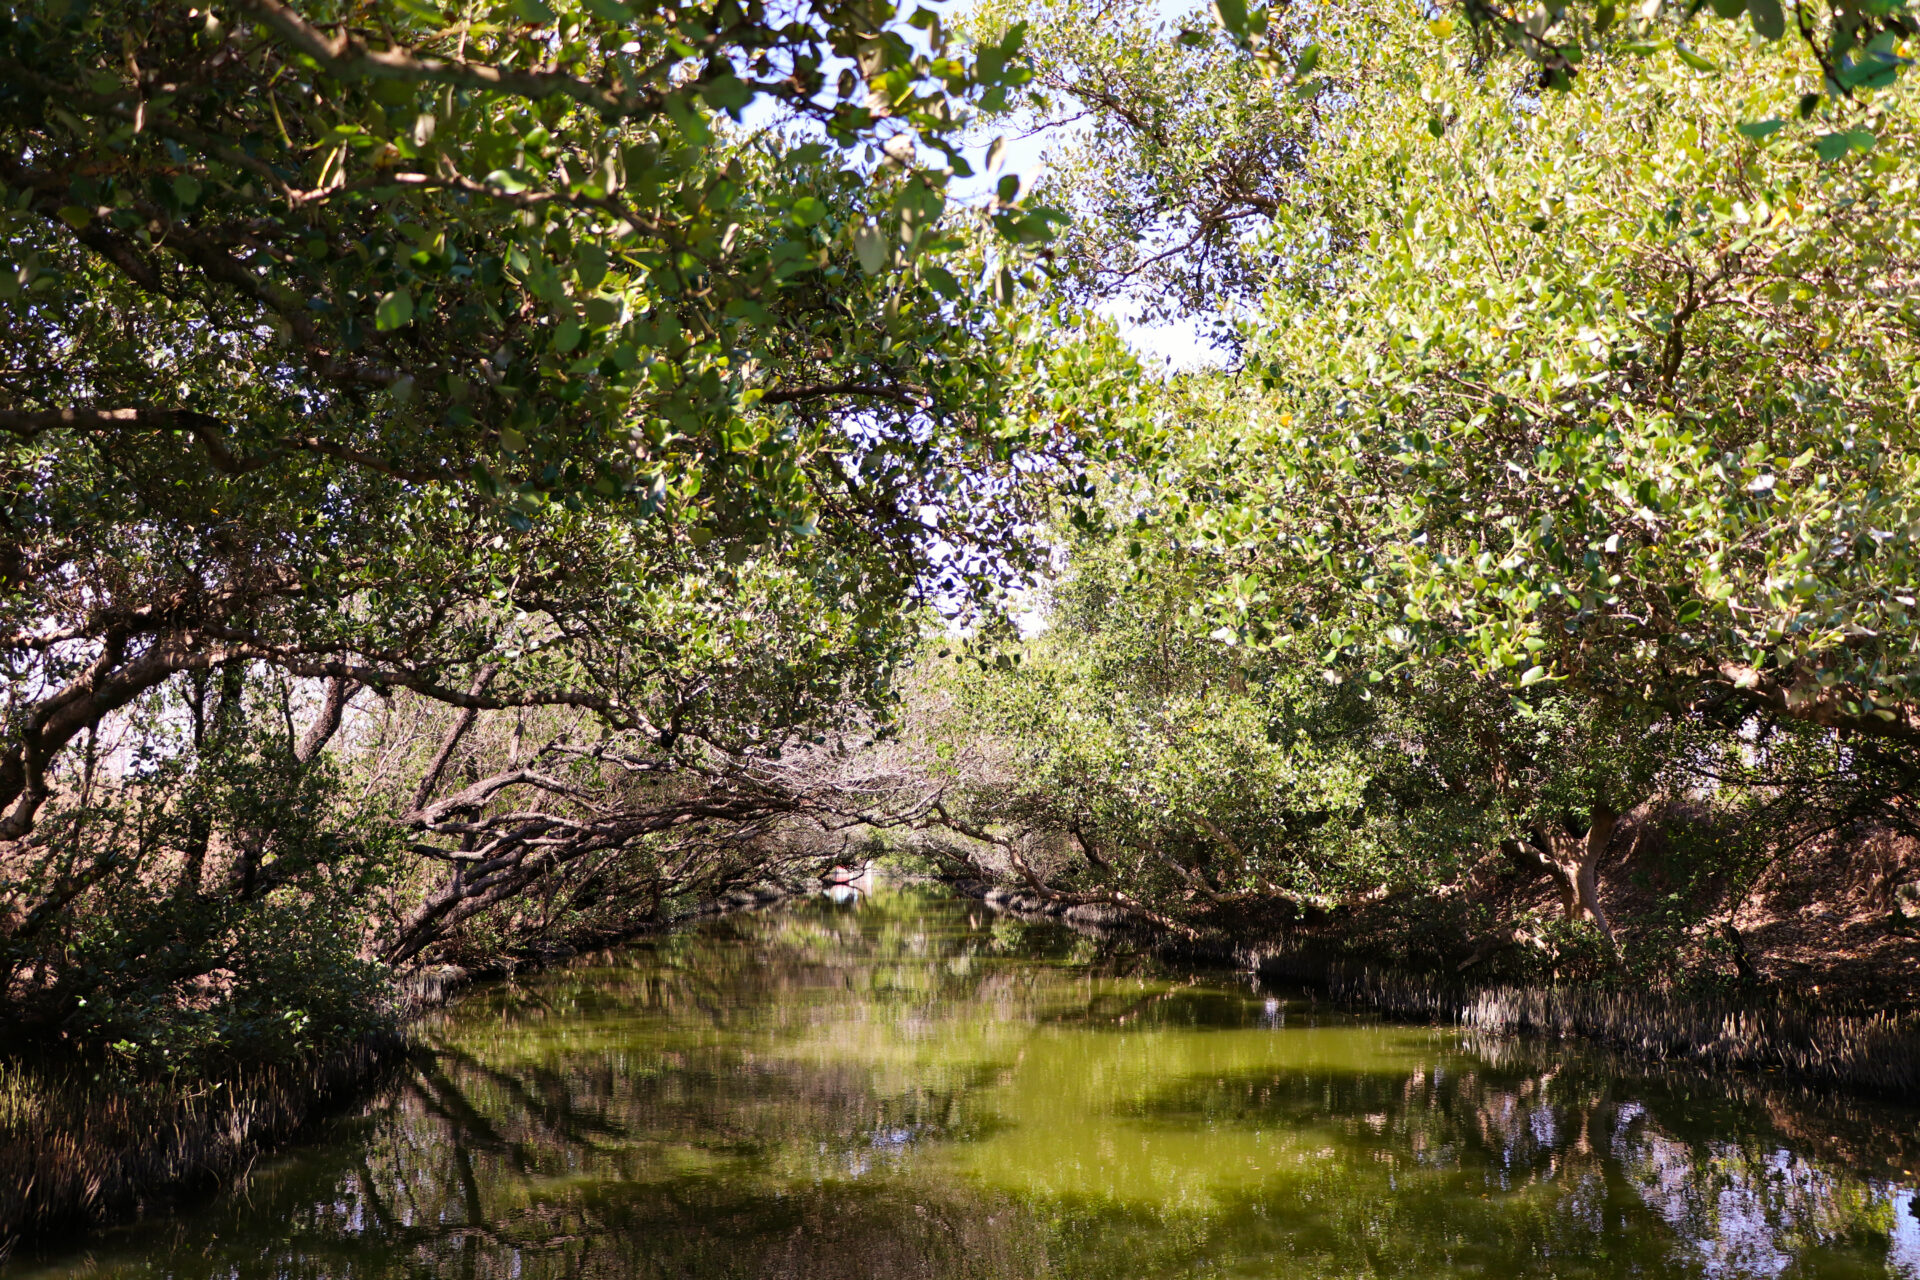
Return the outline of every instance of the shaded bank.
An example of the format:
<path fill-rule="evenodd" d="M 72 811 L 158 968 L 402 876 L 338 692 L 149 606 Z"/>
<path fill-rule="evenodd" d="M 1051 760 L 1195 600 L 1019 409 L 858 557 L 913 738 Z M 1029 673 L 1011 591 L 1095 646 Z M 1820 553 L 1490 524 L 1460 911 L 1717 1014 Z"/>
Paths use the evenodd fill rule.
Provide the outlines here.
<path fill-rule="evenodd" d="M 1734 1000 L 1675 997 L 1656 993 L 1567 986 L 1475 986 L 1299 951 L 1253 951 L 1245 953 L 1241 963 L 1267 980 L 1313 983 L 1339 1002 L 1402 1017 L 1449 1022 L 1486 1033 L 1578 1036 L 1659 1062 L 1680 1062 L 1716 1069 L 1783 1072 L 1806 1083 L 1855 1089 L 1911 1100 L 1920 1098 L 1920 1014 L 1844 1015 L 1779 1006 L 1759 1007 Z"/>
<path fill-rule="evenodd" d="M 214 1190 L 245 1170 L 262 1153 L 287 1140 L 315 1118 L 361 1096 L 406 1059 L 410 1044 L 398 1031 L 323 1056 L 307 1064 L 256 1069 L 213 1081 L 130 1079 L 113 1070 L 79 1063 L 0 1063 L 0 1260 L 37 1239 L 71 1236 L 173 1205 Z"/>
<path fill-rule="evenodd" d="M 774 905 L 790 897 L 791 889 L 760 888 L 735 891 L 668 921 L 493 958 L 482 966 L 435 965 L 408 974 L 398 983 L 391 1022 L 383 1031 L 304 1062 L 237 1070 L 221 1078 L 139 1077 L 110 1063 L 55 1056 L 0 1061 L 0 1261 L 38 1241 L 69 1237 L 176 1207 L 212 1192 L 246 1172 L 261 1156 L 294 1139 L 311 1126 L 379 1089 L 420 1052 L 414 1022 L 477 983 L 532 971 L 595 949 L 677 928 L 698 920 Z"/>
<path fill-rule="evenodd" d="M 1225 940 L 1181 938 L 1124 916 L 1113 907 L 1052 901 L 1024 892 L 959 881 L 953 887 L 994 910 L 1024 917 L 1054 919 L 1092 936 L 1133 935 L 1169 963 L 1243 970 L 1269 982 L 1317 987 L 1341 1005 L 1407 1019 L 1453 1024 L 1488 1034 L 1576 1036 L 1653 1061 L 1738 1071 L 1778 1071 L 1806 1084 L 1853 1089 L 1905 1100 L 1920 1100 L 1920 1013 L 1848 1015 L 1800 1007 L 1578 986 L 1475 985 L 1442 975 L 1412 973 L 1339 956 L 1327 948 L 1311 946 L 1244 946 Z"/>

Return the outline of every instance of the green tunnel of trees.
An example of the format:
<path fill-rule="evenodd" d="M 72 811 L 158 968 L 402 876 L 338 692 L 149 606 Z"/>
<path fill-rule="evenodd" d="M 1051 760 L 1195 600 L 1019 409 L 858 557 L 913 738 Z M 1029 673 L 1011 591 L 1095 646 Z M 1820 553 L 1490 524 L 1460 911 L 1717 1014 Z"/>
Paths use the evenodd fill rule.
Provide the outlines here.
<path fill-rule="evenodd" d="M 1888 930 L 1902 929 L 1920 824 L 1920 450 L 1920 123 L 1907 64 L 1916 21 L 1895 5 L 1419 6 L 1399 0 L 1178 12 L 1153 3 L 999 0 L 941 13 L 871 1 L 663 0 L 233 0 L 211 6 L 36 0 L 0 16 L 0 1017 L 28 1037 L 163 1071 L 302 1060 L 385 1025 L 407 974 L 619 938 L 737 890 L 882 853 L 1195 932 L 1359 919 L 1402 961 L 1452 970 L 1754 984 L 1734 914 L 1767 868 L 1814 842 L 1879 867 Z M 1629 930 L 1609 912 L 1608 866 L 1657 848 L 1671 905 Z M 1116 315 L 1203 332 L 1207 359 L 1178 368 L 1139 353 Z"/>

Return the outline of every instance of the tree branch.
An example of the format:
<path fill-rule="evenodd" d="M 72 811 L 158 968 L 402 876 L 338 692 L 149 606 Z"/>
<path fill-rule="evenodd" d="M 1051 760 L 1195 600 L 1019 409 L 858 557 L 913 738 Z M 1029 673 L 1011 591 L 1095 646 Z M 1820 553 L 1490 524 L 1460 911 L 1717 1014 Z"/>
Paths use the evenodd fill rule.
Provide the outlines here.
<path fill-rule="evenodd" d="M 342 79 L 387 79 L 411 82 L 433 82 L 538 100 L 563 95 L 608 117 L 650 116 L 662 110 L 663 98 L 654 91 L 627 96 L 600 85 L 559 72 L 532 70 L 514 71 L 457 58 L 422 57 L 400 46 L 378 51 L 344 28 L 337 35 L 329 36 L 279 0 L 236 0 L 236 7 L 251 14 L 290 45 L 314 59 L 329 75 Z"/>
<path fill-rule="evenodd" d="M 412 808 L 418 811 L 425 806 L 437 787 L 454 750 L 477 718 L 479 708 L 469 706 L 462 709 L 445 736 L 435 757 L 421 778 L 414 794 Z M 470 695 L 477 696 L 483 693 L 497 671 L 496 664 L 485 664 L 479 669 L 469 690 Z"/>

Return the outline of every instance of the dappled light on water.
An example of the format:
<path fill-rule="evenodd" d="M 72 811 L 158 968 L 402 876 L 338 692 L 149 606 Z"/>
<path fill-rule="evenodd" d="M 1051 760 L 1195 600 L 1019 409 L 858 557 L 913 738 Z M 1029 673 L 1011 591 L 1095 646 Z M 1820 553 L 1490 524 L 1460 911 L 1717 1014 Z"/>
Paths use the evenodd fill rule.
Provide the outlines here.
<path fill-rule="evenodd" d="M 469 995 L 427 1029 L 433 1050 L 375 1101 L 209 1206 L 102 1237 L 87 1255 L 16 1261 L 19 1274 L 226 1277 L 811 1277 L 1480 1276 L 1920 1276 L 1915 1113 L 1859 1102 L 1802 1100 L 1783 1087 L 1627 1071 L 1570 1046 L 1467 1042 L 1452 1030 L 1385 1024 L 1224 977 L 1188 979 L 1049 927 L 1010 922 L 939 894 L 898 891 L 711 922 L 696 932 Z"/>

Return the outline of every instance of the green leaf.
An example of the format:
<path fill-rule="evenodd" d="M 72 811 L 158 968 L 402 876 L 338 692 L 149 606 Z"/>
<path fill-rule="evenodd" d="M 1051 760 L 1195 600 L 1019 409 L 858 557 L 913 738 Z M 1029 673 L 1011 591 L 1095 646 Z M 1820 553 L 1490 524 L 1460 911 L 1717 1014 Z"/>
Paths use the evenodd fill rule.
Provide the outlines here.
<path fill-rule="evenodd" d="M 1698 71 L 1717 74 L 1720 69 L 1713 63 L 1680 43 L 1676 42 L 1674 46 L 1674 53 L 1687 65 Z"/>
<path fill-rule="evenodd" d="M 579 345 L 583 335 L 583 328 L 577 320 L 569 319 L 562 322 L 556 331 L 553 344 L 555 349 L 563 354 L 570 352 Z"/>
<path fill-rule="evenodd" d="M 1244 37 L 1247 33 L 1247 13 L 1246 0 L 1214 0 L 1215 13 L 1222 27 L 1230 34 L 1236 37 Z"/>
<path fill-rule="evenodd" d="M 92 220 L 92 212 L 86 208 L 76 205 L 62 206 L 57 212 L 60 218 L 76 231 L 84 229 Z"/>
<path fill-rule="evenodd" d="M 1823 135 L 1815 139 L 1814 148 L 1821 159 L 1827 161 L 1836 161 L 1846 154 L 1852 147 L 1851 133 L 1836 132 Z"/>
<path fill-rule="evenodd" d="M 816 225 L 826 217 L 827 209 L 823 202 L 812 196 L 804 196 L 794 202 L 790 210 L 791 219 L 799 226 L 808 227 Z"/>
<path fill-rule="evenodd" d="M 1311 43 L 1304 48 L 1299 56 L 1295 68 L 1295 76 L 1299 79 L 1303 79 L 1311 74 L 1318 65 L 1321 55 L 1321 46 L 1317 43 Z"/>
<path fill-rule="evenodd" d="M 689 144 L 702 147 L 712 140 L 711 128 L 699 112 L 690 105 L 683 93 L 673 93 L 664 98 L 665 109 L 678 130 Z"/>
<path fill-rule="evenodd" d="M 1519 683 L 1522 688 L 1528 687 L 1547 678 L 1547 672 L 1544 666 L 1536 665 L 1529 668 L 1522 676 Z"/>
<path fill-rule="evenodd" d="M 527 22 L 539 24 L 550 24 L 557 21 L 557 14 L 542 0 L 512 0 L 511 7 L 516 14 Z"/>
<path fill-rule="evenodd" d="M 999 46 L 999 51 L 1006 62 L 1011 63 L 1024 45 L 1029 27 L 1029 23 L 1023 19 L 1009 27 Z"/>
<path fill-rule="evenodd" d="M 879 228 L 869 221 L 857 226 L 853 235 L 855 253 L 864 272 L 870 276 L 879 274 L 885 266 L 888 254 L 885 236 Z"/>
<path fill-rule="evenodd" d="M 597 244 L 588 244 L 581 247 L 576 258 L 576 275 L 583 288 L 590 290 L 598 288 L 606 276 L 609 265 L 609 258 L 604 248 Z"/>
<path fill-rule="evenodd" d="M 1785 21 L 1780 0 L 1748 0 L 1747 8 L 1754 30 L 1770 41 L 1780 39 L 1785 30 Z"/>
<path fill-rule="evenodd" d="M 390 331 L 398 329 L 409 323 L 413 315 L 414 303 L 409 291 L 403 288 L 384 295 L 379 299 L 375 314 L 376 328 L 380 331 Z"/>
<path fill-rule="evenodd" d="M 1771 118 L 1765 120 L 1739 123 L 1736 127 L 1737 131 L 1745 137 L 1758 141 L 1766 139 L 1785 127 L 1785 122 L 1777 118 Z"/>
<path fill-rule="evenodd" d="M 730 74 L 725 74 L 701 86 L 701 96 L 711 108 L 736 113 L 754 97 L 753 91 L 745 82 Z"/>
<path fill-rule="evenodd" d="M 190 207 L 197 203 L 202 191 L 202 186 L 198 179 L 189 174 L 181 174 L 172 182 L 172 191 L 176 200 L 183 206 Z"/>

